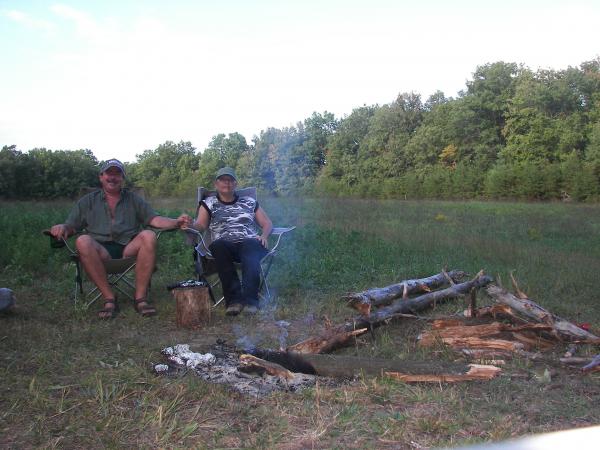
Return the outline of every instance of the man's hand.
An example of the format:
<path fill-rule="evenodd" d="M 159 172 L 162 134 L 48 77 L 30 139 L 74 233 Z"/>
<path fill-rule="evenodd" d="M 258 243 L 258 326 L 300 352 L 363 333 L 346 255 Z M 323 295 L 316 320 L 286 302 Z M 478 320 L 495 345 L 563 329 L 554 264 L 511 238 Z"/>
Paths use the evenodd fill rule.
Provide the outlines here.
<path fill-rule="evenodd" d="M 62 239 L 67 239 L 70 234 L 70 229 L 64 224 L 58 224 L 51 227 L 50 232 L 54 238 L 59 240 Z"/>
<path fill-rule="evenodd" d="M 261 243 L 263 246 L 264 247 L 268 249 L 268 240 L 266 236 L 260 235 L 256 237 Z"/>
<path fill-rule="evenodd" d="M 189 215 L 184 213 L 185 214 L 182 214 L 176 219 L 177 227 L 181 229 L 187 228 L 192 226 L 193 220 Z"/>

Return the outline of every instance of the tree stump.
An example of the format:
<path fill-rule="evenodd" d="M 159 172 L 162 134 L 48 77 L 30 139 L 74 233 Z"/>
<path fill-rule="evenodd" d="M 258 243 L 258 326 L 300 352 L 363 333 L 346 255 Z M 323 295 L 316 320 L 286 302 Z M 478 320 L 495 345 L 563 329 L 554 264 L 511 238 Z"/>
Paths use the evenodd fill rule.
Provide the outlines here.
<path fill-rule="evenodd" d="M 186 288 L 181 288 L 173 289 L 172 292 L 176 300 L 176 323 L 178 328 L 194 328 L 209 324 L 211 316 L 211 299 L 207 287 L 190 287 Z"/>

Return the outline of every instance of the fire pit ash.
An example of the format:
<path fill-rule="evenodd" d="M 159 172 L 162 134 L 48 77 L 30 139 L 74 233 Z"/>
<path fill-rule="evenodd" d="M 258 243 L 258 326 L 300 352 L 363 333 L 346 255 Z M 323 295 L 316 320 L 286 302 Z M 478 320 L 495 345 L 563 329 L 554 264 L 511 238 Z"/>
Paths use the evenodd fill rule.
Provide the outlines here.
<path fill-rule="evenodd" d="M 293 392 L 315 385 L 316 377 L 310 367 L 298 367 L 286 365 L 286 367 L 299 370 L 290 371 L 272 362 L 263 361 L 260 357 L 267 350 L 260 350 L 250 349 L 251 355 L 233 346 L 228 345 L 224 340 L 218 340 L 216 344 L 210 347 L 209 352 L 204 354 L 191 351 L 188 344 L 178 344 L 174 346 L 165 348 L 161 351 L 166 363 L 154 364 L 153 371 L 158 375 L 178 375 L 182 376 L 191 371 L 209 383 L 224 384 L 239 392 L 257 397 L 264 396 L 276 391 L 286 391 Z"/>

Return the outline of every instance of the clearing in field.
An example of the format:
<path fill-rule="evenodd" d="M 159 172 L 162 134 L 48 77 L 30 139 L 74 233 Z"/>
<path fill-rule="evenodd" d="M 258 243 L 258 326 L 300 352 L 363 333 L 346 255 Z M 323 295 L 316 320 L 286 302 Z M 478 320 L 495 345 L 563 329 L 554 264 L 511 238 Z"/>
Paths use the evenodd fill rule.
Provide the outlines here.
<path fill-rule="evenodd" d="M 548 320 L 521 324 L 490 310 L 497 304 L 491 284 L 502 287 L 519 298 L 519 291 L 555 316 L 597 335 L 600 325 L 596 281 L 600 268 L 600 207 L 587 205 L 296 199 L 264 199 L 274 223 L 297 227 L 273 270 L 274 300 L 256 317 L 229 318 L 216 307 L 210 325 L 194 331 L 177 327 L 175 302 L 166 285 L 193 277 L 192 254 L 179 233 L 167 233 L 159 242 L 160 271 L 153 278 L 153 296 L 159 315 L 144 321 L 124 303 L 117 320 L 98 322 L 94 310 L 75 309 L 70 301 L 73 274 L 63 252 L 52 250 L 39 231 L 65 218 L 70 203 L 2 203 L 0 286 L 12 288 L 18 300 L 15 311 L 0 316 L 0 341 L 4 350 L 0 367 L 0 445 L 7 447 L 243 447 L 276 448 L 334 447 L 421 448 L 503 440 L 527 434 L 600 424 L 600 378 L 597 372 L 583 373 L 580 367 L 598 353 L 598 344 L 582 343 L 572 349 L 570 340 L 550 329 Z M 313 367 L 350 369 L 343 378 L 331 373 L 300 390 L 277 390 L 261 395 L 243 394 L 227 385 L 210 383 L 190 370 L 175 371 L 173 376 L 157 376 L 153 368 L 166 360 L 160 351 L 184 342 L 195 353 L 206 353 L 217 346 L 254 351 L 257 357 L 299 344 L 363 317 L 364 301 L 348 301 L 355 294 L 441 274 L 446 284 L 418 292 L 406 292 L 407 302 L 452 287 L 442 271 L 445 267 L 451 280 L 453 268 L 466 273 L 463 280 L 452 280 L 456 285 L 473 280 L 482 268 L 491 281 L 472 298 L 472 291 L 418 311 L 395 311 L 372 330 L 348 338 L 347 344 L 332 353 L 339 363 L 316 361 L 327 355 L 311 355 Z M 436 366 L 449 368 L 482 363 L 476 352 L 469 354 L 463 344 L 454 347 L 458 332 L 477 325 L 478 339 L 510 342 L 523 351 L 484 356 L 483 365 L 498 366 L 502 371 L 486 381 L 411 383 L 400 377 L 381 376 L 381 361 L 398 369 L 407 361 L 434 362 Z M 249 372 L 248 377 L 290 377 L 287 372 L 269 375 L 275 365 Z M 180 201 L 153 202 L 164 214 L 182 209 Z M 465 323 L 464 310 L 475 310 L 481 324 Z M 560 362 L 568 350 L 581 361 L 573 366 Z M 369 297 L 371 315 L 392 306 L 378 305 Z M 511 272 L 518 283 L 518 291 L 511 285 Z M 497 328 L 486 335 L 483 325 Z M 247 366 L 257 362 L 247 356 Z"/>

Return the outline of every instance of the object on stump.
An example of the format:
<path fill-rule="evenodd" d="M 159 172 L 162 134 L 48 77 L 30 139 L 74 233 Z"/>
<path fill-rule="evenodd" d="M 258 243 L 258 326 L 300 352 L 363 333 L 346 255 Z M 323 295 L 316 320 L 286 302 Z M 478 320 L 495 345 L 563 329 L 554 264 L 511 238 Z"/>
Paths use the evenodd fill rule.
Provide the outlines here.
<path fill-rule="evenodd" d="M 502 369 L 492 366 L 478 366 L 470 364 L 436 361 L 437 362 L 428 362 L 405 360 L 393 360 L 377 358 L 367 358 L 337 355 L 299 354 L 291 352 L 278 352 L 266 350 L 256 349 L 252 352 L 257 356 L 267 361 L 271 361 L 292 371 L 303 371 L 320 376 L 339 378 L 345 378 L 363 375 L 378 376 L 388 376 L 408 382 L 444 382 L 465 381 L 481 379 L 489 379 L 500 373 Z"/>
<path fill-rule="evenodd" d="M 172 293 L 176 301 L 176 319 L 177 327 L 189 328 L 193 328 L 208 324 L 210 323 L 212 302 L 209 294 L 208 287 L 204 286 L 192 286 L 190 287 L 179 287 L 172 289 Z"/>
<path fill-rule="evenodd" d="M 554 332 L 561 337 L 570 340 L 596 344 L 600 343 L 600 337 L 596 336 L 568 321 L 553 314 L 528 298 L 520 298 L 495 285 L 490 285 L 487 289 L 487 293 L 498 302 L 507 305 L 513 310 L 528 319 L 547 324 L 552 327 Z M 526 296 L 520 291 L 518 292 L 521 297 Z"/>
<path fill-rule="evenodd" d="M 362 315 L 370 315 L 372 305 L 378 307 L 388 305 L 395 299 L 401 297 L 406 298 L 407 295 L 431 291 L 449 285 L 449 280 L 460 281 L 466 276 L 465 272 L 454 270 L 448 273 L 443 272 L 426 278 L 418 279 L 405 280 L 399 283 L 382 288 L 374 288 L 361 292 L 347 294 L 341 298 L 349 303 L 348 305 L 359 311 Z"/>

